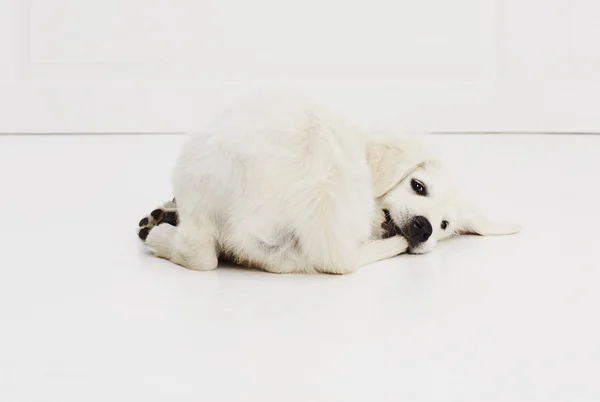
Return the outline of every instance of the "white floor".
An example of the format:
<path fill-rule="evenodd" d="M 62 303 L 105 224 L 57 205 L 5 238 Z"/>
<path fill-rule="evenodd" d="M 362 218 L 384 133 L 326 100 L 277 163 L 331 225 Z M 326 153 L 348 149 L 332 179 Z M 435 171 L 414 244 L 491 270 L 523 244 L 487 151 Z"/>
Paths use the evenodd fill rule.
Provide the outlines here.
<path fill-rule="evenodd" d="M 0 234 L 0 401 L 88 401 L 159 402 L 198 401 L 487 401 L 600 401 L 600 250 L 597 233 L 600 228 L 600 136 L 450 135 L 433 137 L 473 195 L 487 211 L 521 222 L 525 230 L 517 236 L 492 238 L 466 237 L 449 241 L 427 256 L 404 256 L 369 266 L 350 276 L 282 276 L 228 267 L 205 273 L 192 272 L 146 255 L 136 236 L 136 224 L 143 215 L 170 196 L 169 171 L 183 138 L 179 136 L 106 136 L 0 137 L 0 207 L 3 212 Z"/>

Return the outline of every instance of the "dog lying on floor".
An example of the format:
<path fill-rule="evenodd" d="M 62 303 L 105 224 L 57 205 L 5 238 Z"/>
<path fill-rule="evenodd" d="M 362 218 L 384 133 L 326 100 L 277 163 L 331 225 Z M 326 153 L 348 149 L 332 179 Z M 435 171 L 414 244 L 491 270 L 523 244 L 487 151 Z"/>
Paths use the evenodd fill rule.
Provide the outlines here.
<path fill-rule="evenodd" d="M 191 269 L 203 271 L 217 268 L 219 258 L 276 273 L 320 273 L 347 274 L 364 265 L 404 253 L 425 253 L 432 250 L 437 242 L 458 234 L 499 235 L 517 233 L 519 226 L 490 221 L 462 201 L 445 175 L 441 163 L 411 140 L 364 131 L 311 101 L 302 98 L 266 95 L 241 102 L 224 113 L 202 132 L 192 135 L 182 150 L 175 168 L 172 181 L 175 197 L 140 221 L 138 235 L 154 255 Z"/>

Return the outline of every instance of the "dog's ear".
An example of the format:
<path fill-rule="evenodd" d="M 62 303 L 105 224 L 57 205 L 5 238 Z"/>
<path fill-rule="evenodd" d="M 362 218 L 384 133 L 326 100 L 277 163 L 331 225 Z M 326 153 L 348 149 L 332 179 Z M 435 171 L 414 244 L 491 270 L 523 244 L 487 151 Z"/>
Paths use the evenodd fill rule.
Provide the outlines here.
<path fill-rule="evenodd" d="M 460 234 L 472 234 L 484 236 L 499 235 L 508 235 L 517 233 L 521 230 L 521 226 L 513 223 L 493 221 L 484 216 L 482 213 L 472 206 L 468 205 L 464 205 L 459 211 L 459 227 L 456 231 Z"/>
<path fill-rule="evenodd" d="M 414 153 L 397 146 L 380 142 L 373 142 L 368 145 L 367 158 L 371 172 L 374 188 L 376 198 L 382 197 L 397 186 L 401 182 L 419 167 L 423 166 L 425 162 L 414 157 Z"/>

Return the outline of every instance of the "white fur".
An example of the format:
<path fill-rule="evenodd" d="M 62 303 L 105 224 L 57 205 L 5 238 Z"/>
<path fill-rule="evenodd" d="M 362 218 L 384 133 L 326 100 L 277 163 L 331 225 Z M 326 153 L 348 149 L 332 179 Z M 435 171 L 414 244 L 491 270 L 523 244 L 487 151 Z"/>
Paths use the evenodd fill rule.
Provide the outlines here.
<path fill-rule="evenodd" d="M 382 239 L 383 209 L 387 209 L 399 225 L 418 215 L 426 216 L 435 228 L 430 240 L 408 251 L 417 253 L 430 251 L 438 241 L 460 231 L 478 232 L 482 234 L 512 233 L 519 229 L 514 226 L 496 226 L 479 216 L 460 209 L 437 161 L 409 140 L 392 137 L 385 137 L 364 131 L 309 100 L 295 97 L 263 96 L 240 103 L 223 114 L 204 131 L 192 136 L 184 147 L 174 170 L 173 184 L 180 220 L 179 226 L 161 225 L 154 227 L 145 242 L 154 254 L 194 270 L 211 270 L 218 266 L 218 257 L 229 257 L 270 272 L 283 273 L 301 272 L 346 274 L 355 271 L 360 266 L 406 252 L 410 244 L 401 236 Z M 431 195 L 424 198 L 413 193 L 410 187 L 411 177 L 417 177 L 428 185 Z M 438 228 L 442 218 L 450 221 L 452 226 L 445 230 Z"/>

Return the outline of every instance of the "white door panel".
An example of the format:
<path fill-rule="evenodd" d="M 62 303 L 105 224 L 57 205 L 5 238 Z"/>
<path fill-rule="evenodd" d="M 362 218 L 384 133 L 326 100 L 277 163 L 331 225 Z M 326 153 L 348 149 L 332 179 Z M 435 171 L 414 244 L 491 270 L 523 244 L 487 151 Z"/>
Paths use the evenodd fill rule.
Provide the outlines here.
<path fill-rule="evenodd" d="M 0 132 L 180 132 L 198 127 L 233 100 L 258 90 L 281 87 L 296 88 L 352 115 L 358 122 L 422 131 L 600 131 L 600 122 L 591 104 L 600 89 L 600 29 L 596 23 L 600 8 L 594 0 L 364 0 L 352 2 L 341 0 L 313 0 L 293 1 L 257 0 L 4 0 L 0 1 Z"/>

